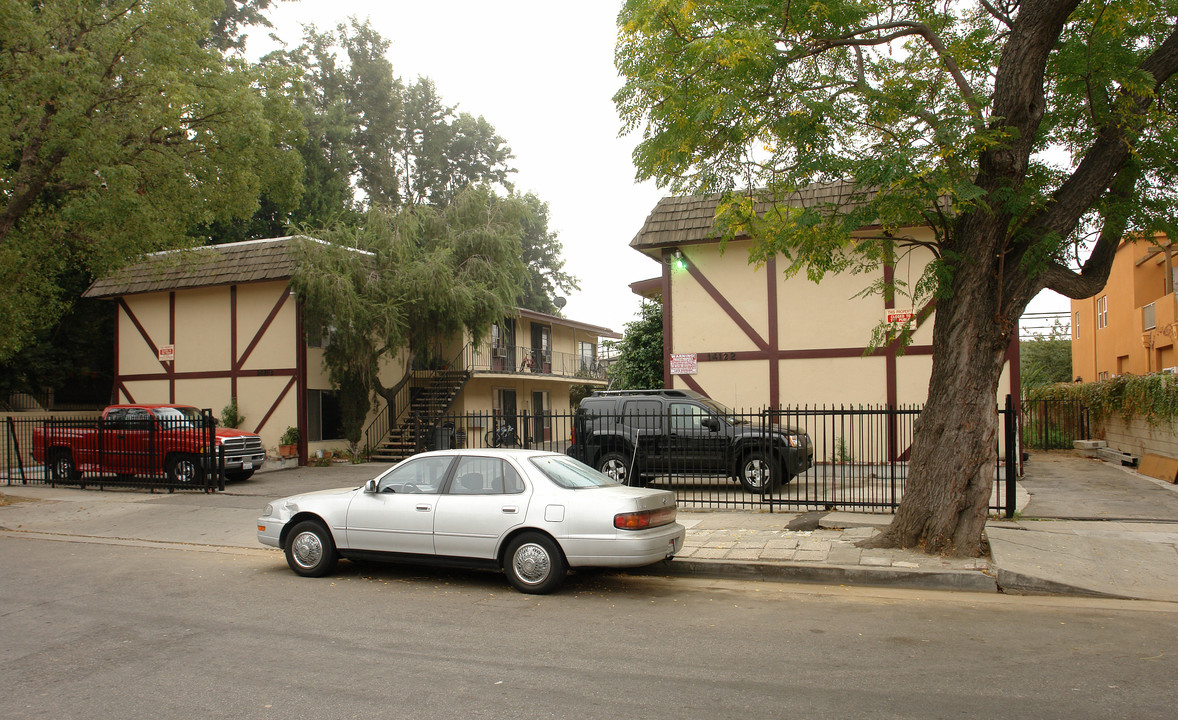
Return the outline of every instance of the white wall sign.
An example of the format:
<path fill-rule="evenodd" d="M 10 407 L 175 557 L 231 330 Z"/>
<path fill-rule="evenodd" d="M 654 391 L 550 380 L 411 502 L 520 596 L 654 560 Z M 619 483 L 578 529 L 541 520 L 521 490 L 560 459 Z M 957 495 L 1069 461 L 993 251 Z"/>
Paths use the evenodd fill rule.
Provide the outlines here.
<path fill-rule="evenodd" d="M 672 375 L 693 375 L 697 373 L 697 354 L 693 353 L 684 353 L 676 354 L 672 353 L 670 360 L 670 370 Z"/>

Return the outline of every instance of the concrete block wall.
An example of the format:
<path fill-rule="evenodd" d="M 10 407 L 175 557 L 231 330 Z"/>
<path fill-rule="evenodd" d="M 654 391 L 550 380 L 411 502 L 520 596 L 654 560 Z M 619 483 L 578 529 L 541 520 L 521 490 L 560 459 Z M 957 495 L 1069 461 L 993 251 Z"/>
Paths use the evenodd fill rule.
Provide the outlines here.
<path fill-rule="evenodd" d="M 1096 437 L 1107 442 L 1108 447 L 1140 457 L 1150 453 L 1178 459 L 1178 424 L 1167 422 L 1152 426 L 1142 418 L 1136 416 L 1126 423 L 1120 414 L 1094 421 L 1093 430 Z"/>

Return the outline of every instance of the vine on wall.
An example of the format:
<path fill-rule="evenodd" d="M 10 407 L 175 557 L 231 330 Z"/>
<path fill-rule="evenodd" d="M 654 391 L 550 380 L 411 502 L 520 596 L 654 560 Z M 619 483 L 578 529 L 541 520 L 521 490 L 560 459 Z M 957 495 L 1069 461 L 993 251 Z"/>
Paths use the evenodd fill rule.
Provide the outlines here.
<path fill-rule="evenodd" d="M 1078 401 L 1088 408 L 1094 420 L 1118 414 L 1127 422 L 1136 415 L 1152 426 L 1178 420 L 1178 375 L 1166 373 L 1154 373 L 1145 376 L 1123 375 L 1104 381 L 1069 384 L 1065 383 L 1026 389 L 1026 401 L 1056 400 Z"/>

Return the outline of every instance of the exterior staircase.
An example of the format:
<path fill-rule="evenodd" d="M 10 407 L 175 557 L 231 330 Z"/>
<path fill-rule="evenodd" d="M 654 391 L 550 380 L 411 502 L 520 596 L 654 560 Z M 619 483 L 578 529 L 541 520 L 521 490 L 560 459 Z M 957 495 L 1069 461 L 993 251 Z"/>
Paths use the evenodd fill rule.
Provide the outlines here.
<path fill-rule="evenodd" d="M 396 422 L 384 440 L 372 450 L 371 460 L 381 462 L 398 462 L 428 447 L 432 442 L 436 426 L 445 415 L 471 376 L 471 372 L 464 370 L 441 370 L 433 373 L 429 383 L 415 390 L 408 408 Z"/>

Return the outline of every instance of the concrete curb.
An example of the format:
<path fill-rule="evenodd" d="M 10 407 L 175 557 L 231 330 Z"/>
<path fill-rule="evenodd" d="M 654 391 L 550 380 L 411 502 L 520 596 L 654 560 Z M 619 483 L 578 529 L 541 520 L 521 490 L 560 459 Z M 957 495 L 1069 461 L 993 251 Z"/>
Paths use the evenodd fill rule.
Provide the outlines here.
<path fill-rule="evenodd" d="M 788 582 L 801 582 L 834 585 L 847 585 L 995 593 L 999 591 L 997 580 L 981 571 L 927 570 L 920 569 L 786 563 L 769 563 L 752 561 L 732 562 L 701 559 L 675 559 L 670 562 L 625 571 L 634 574 Z"/>
<path fill-rule="evenodd" d="M 997 585 L 999 590 L 1005 594 L 1024 595 L 1058 595 L 1118 599 L 1141 599 L 1130 595 L 1106 593 L 1075 585 L 1053 581 L 1017 572 L 998 568 L 997 575 Z"/>

